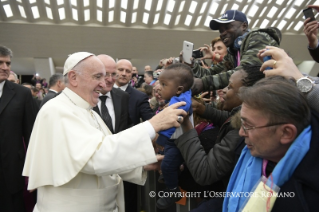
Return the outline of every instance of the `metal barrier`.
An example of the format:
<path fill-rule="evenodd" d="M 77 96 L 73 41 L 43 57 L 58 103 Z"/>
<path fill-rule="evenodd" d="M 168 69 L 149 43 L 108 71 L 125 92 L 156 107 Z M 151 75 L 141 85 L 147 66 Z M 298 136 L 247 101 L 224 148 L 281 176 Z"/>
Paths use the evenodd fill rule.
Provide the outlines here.
<path fill-rule="evenodd" d="M 196 205 L 195 200 L 191 198 L 187 198 L 187 201 L 185 206 L 177 204 L 176 204 L 169 208 L 164 210 L 156 208 L 156 202 L 158 198 L 157 195 L 158 191 L 164 190 L 165 186 L 164 184 L 158 183 L 157 179 L 158 179 L 159 176 L 157 172 L 155 172 L 149 171 L 147 180 L 144 186 L 139 186 L 138 189 L 138 197 L 139 205 L 140 207 L 138 211 L 149 212 L 187 212 L 196 207 Z M 155 196 L 151 197 L 154 193 L 152 192 L 155 192 Z"/>

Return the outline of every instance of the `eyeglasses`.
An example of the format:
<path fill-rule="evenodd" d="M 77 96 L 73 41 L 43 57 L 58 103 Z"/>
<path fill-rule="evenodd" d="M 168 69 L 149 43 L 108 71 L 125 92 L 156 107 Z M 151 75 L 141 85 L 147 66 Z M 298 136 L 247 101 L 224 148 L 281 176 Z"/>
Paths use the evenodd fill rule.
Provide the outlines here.
<path fill-rule="evenodd" d="M 109 78 L 112 77 L 113 79 L 117 79 L 118 77 L 117 73 L 106 73 L 105 78 Z"/>
<path fill-rule="evenodd" d="M 251 130 L 259 128 L 264 128 L 274 126 L 285 124 L 288 124 L 286 123 L 280 123 L 268 125 L 256 127 L 250 126 L 246 127 L 244 124 L 244 120 L 242 118 L 241 120 L 241 126 L 243 129 L 245 134 L 247 135 L 247 131 L 250 130 Z"/>

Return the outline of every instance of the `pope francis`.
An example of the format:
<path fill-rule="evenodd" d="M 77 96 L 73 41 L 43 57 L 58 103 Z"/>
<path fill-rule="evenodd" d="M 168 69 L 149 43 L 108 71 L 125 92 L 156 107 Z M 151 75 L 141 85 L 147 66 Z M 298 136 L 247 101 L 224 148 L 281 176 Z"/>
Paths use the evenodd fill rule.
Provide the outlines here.
<path fill-rule="evenodd" d="M 40 110 L 36 119 L 30 140 L 23 172 L 23 176 L 29 176 L 28 190 L 38 189 L 37 202 L 34 212 L 124 212 L 124 201 L 122 179 L 138 184 L 143 185 L 146 179 L 145 169 L 149 168 L 151 163 L 158 162 L 151 141 L 155 136 L 156 132 L 173 127 L 179 127 L 180 116 L 187 115 L 183 110 L 175 109 L 186 103 L 178 103 L 166 109 L 148 121 L 116 134 L 112 135 L 102 119 L 91 108 L 97 104 L 100 90 L 105 87 L 104 77 L 105 73 L 104 65 L 93 53 L 79 52 L 68 56 L 64 66 L 64 74 L 67 86 L 60 95 L 46 103 Z"/>

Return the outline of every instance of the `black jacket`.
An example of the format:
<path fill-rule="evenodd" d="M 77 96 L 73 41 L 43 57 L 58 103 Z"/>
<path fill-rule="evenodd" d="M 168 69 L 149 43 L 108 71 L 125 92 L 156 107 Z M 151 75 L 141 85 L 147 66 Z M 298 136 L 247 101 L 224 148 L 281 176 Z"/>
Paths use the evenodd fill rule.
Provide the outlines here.
<path fill-rule="evenodd" d="M 25 150 L 24 143 L 27 149 L 36 115 L 38 111 L 29 88 L 7 81 L 6 81 L 3 88 L 3 91 L 0 102 L 0 172 L 4 178 L 4 182 L 0 182 L 0 183 L 5 185 L 12 195 L 24 188 L 24 177 L 22 177 L 22 173 L 25 157 Z"/>
<path fill-rule="evenodd" d="M 309 52 L 313 59 L 314 60 L 318 63 L 319 63 L 319 47 L 315 48 L 317 49 L 309 49 L 308 47 Z"/>
<path fill-rule="evenodd" d="M 140 119 L 144 121 L 151 119 L 154 115 L 154 113 L 150 107 L 148 100 L 149 100 L 148 96 L 144 93 L 140 91 L 133 88 L 132 86 L 128 85 L 128 86 L 125 92 L 129 93 L 129 114 L 132 121 L 133 125 L 137 125 L 141 122 Z"/>
<path fill-rule="evenodd" d="M 49 90 L 47 94 L 43 99 L 41 103 L 40 108 L 48 101 L 57 96 L 58 95 L 60 94 L 53 91 Z"/>
<path fill-rule="evenodd" d="M 112 90 L 110 91 L 112 98 L 115 116 L 115 127 L 114 125 L 115 130 L 114 132 L 115 134 L 122 131 L 127 129 L 132 126 L 132 122 L 129 116 L 129 95 L 125 92 L 117 88 L 112 88 Z M 98 106 L 97 106 L 92 109 L 95 111 L 101 116 Z"/>
<path fill-rule="evenodd" d="M 294 198 L 287 197 L 283 198 L 277 198 L 272 210 L 272 212 L 293 211 L 303 212 L 318 211 L 319 189 L 319 124 L 319 114 L 314 112 L 312 114 L 311 126 L 312 128 L 312 136 L 310 146 L 310 148 L 308 152 L 295 170 L 292 176 L 280 189 L 280 193 L 285 192 L 294 192 Z"/>

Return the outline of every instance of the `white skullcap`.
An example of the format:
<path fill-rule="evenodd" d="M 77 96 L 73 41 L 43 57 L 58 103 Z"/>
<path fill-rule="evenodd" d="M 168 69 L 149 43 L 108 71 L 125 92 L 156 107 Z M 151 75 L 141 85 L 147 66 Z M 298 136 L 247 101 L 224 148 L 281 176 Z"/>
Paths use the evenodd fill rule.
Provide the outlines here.
<path fill-rule="evenodd" d="M 81 61 L 90 56 L 94 55 L 94 54 L 87 52 L 77 52 L 69 56 L 65 62 L 64 67 L 63 75 L 65 75 L 70 71 Z"/>

